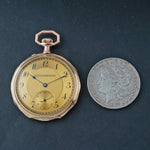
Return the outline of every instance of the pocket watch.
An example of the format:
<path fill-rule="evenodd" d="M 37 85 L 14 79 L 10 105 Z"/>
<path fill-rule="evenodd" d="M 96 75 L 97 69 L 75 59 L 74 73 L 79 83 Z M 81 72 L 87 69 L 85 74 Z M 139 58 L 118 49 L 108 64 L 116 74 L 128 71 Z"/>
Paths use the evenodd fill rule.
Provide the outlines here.
<path fill-rule="evenodd" d="M 76 103 L 78 98 L 81 86 L 79 77 L 77 72 L 74 66 L 67 60 L 61 56 L 55 54 L 50 52 L 50 48 L 60 42 L 60 35 L 52 30 L 43 30 L 35 35 L 35 42 L 40 45 L 44 47 L 43 53 L 38 54 L 34 54 L 21 63 L 16 70 L 12 78 L 11 85 L 11 92 L 13 100 L 16 105 L 20 110 L 25 115 L 30 118 L 42 121 L 47 121 L 63 117 Z M 43 34 L 52 34 L 57 37 L 55 42 L 52 38 L 44 38 L 41 40 L 39 40 L 39 36 Z"/>

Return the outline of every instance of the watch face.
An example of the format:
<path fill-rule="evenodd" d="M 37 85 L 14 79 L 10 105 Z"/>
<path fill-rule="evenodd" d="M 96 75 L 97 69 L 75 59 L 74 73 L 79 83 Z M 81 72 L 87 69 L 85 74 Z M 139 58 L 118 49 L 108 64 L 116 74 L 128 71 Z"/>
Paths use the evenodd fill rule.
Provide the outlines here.
<path fill-rule="evenodd" d="M 75 94 L 75 89 L 76 81 L 73 70 L 72 69 L 67 63 L 58 57 L 53 57 L 56 55 L 50 55 L 44 57 L 42 56 L 31 59 L 22 65 L 15 76 L 16 79 L 14 84 L 16 96 L 19 102 L 24 108 L 33 113 L 41 115 L 51 115 L 56 114 L 66 109 L 71 102 Z"/>

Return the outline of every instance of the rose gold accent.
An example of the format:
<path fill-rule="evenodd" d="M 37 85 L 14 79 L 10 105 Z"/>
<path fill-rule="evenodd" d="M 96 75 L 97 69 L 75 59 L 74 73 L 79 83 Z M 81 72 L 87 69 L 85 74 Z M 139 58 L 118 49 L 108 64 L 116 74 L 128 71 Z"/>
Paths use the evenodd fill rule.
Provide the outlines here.
<path fill-rule="evenodd" d="M 42 31 L 41 31 L 35 35 L 35 42 L 40 45 L 44 47 L 43 53 L 46 54 L 46 53 L 50 53 L 50 47 L 51 47 L 59 43 L 60 41 L 60 35 L 54 31 L 52 30 L 44 30 Z M 52 34 L 56 36 L 57 38 L 57 39 L 54 43 L 53 39 L 49 38 L 43 38 L 41 43 L 39 40 L 39 36 L 43 34 Z"/>

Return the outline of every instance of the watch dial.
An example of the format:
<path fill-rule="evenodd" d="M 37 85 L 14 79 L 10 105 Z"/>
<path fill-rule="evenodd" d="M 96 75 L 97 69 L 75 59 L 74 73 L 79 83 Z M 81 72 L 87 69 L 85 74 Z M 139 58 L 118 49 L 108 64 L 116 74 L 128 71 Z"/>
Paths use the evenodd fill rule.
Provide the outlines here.
<path fill-rule="evenodd" d="M 33 60 L 26 64 L 20 72 L 17 78 L 17 81 L 16 92 L 20 102 L 22 103 L 24 107 L 33 112 L 39 114 L 43 114 L 43 115 L 56 113 L 62 110 L 71 100 L 74 88 L 74 84 L 73 73 L 70 68 L 65 62 L 58 58 L 44 57 L 40 57 L 42 58 L 37 58 Z"/>

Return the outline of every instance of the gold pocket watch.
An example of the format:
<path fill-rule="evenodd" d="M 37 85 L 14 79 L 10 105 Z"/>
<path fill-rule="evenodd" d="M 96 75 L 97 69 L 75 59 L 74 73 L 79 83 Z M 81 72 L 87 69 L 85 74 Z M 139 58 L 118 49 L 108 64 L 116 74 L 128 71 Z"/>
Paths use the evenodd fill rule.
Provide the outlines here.
<path fill-rule="evenodd" d="M 62 117 L 76 104 L 80 90 L 81 85 L 79 77 L 77 72 L 74 66 L 64 58 L 58 55 L 54 54 L 50 52 L 50 47 L 54 46 L 60 42 L 60 35 L 54 31 L 50 30 L 43 30 L 35 35 L 35 42 L 40 45 L 44 47 L 43 53 L 38 54 L 34 54 L 30 57 L 21 63 L 16 70 L 13 76 L 11 84 L 11 91 L 14 102 L 17 106 L 27 117 L 42 121 L 47 121 Z M 40 34 L 53 34 L 58 38 L 55 42 L 50 38 L 43 38 L 40 43 L 39 38 Z"/>

